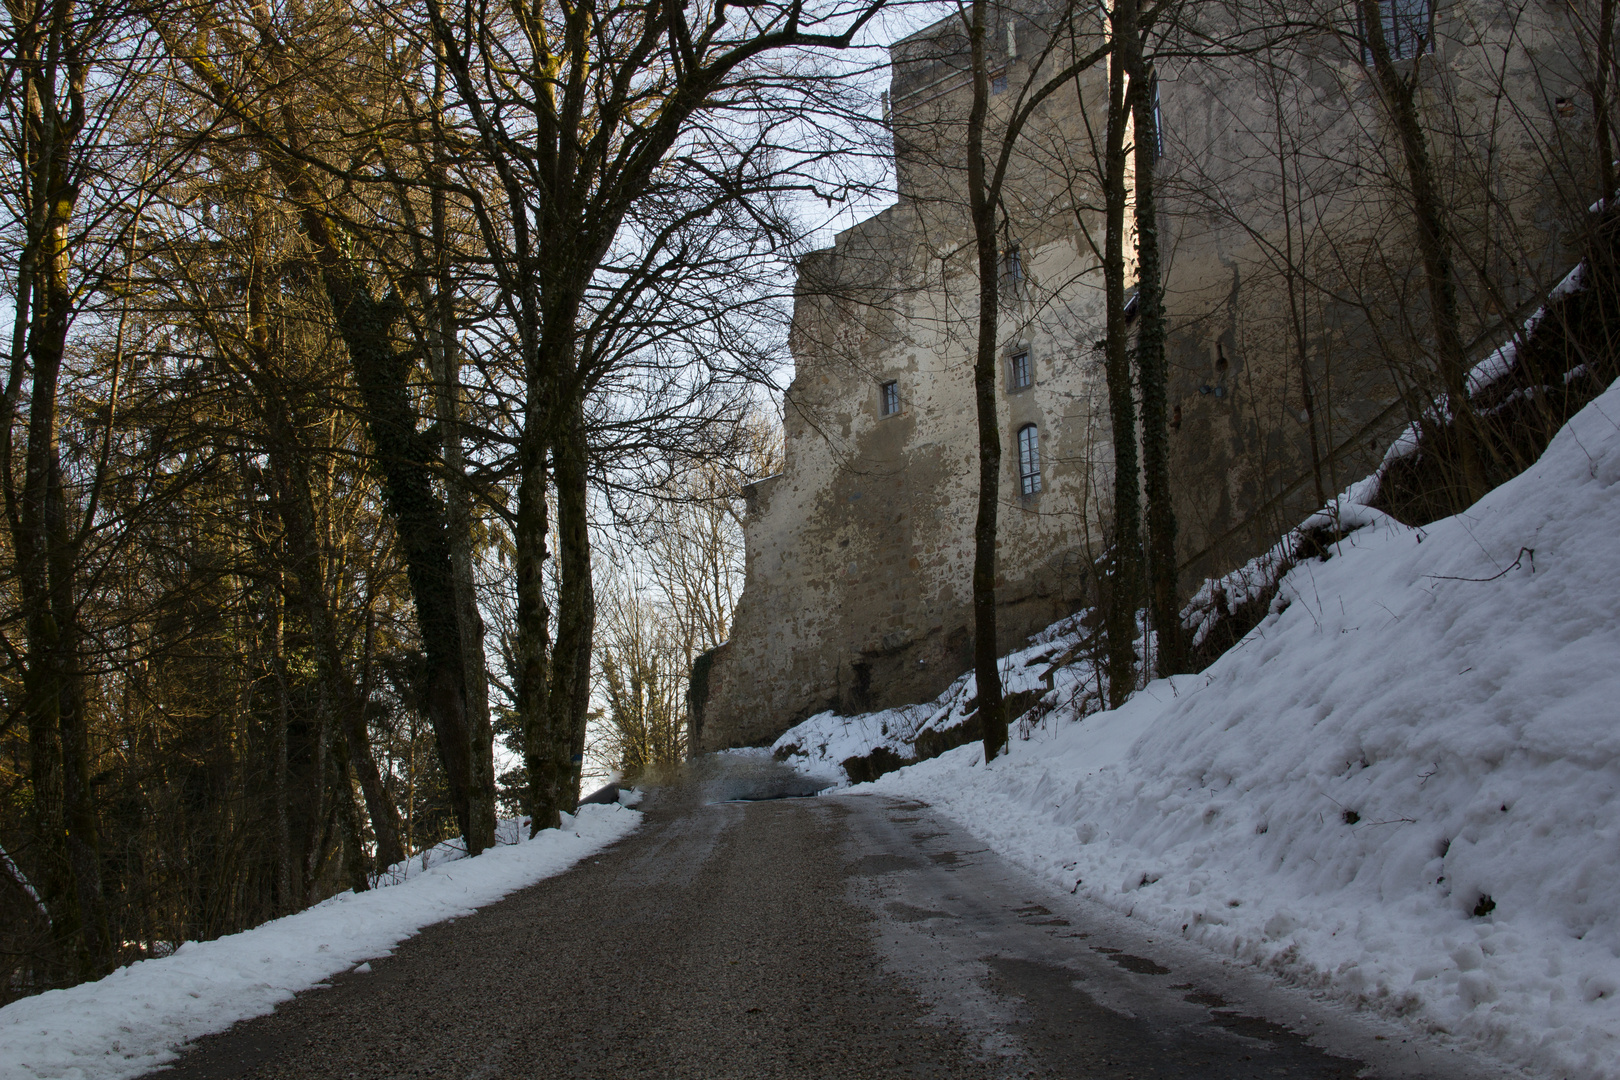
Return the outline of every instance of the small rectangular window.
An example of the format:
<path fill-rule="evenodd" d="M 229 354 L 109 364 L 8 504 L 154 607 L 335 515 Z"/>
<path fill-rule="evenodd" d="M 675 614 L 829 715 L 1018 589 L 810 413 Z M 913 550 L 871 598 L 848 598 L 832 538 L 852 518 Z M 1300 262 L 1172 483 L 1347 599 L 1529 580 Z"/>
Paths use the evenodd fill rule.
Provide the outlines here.
<path fill-rule="evenodd" d="M 1041 491 L 1041 481 L 1037 427 L 1033 423 L 1018 429 L 1018 451 L 1021 495 L 1031 495 Z"/>
<path fill-rule="evenodd" d="M 1433 19 L 1432 0 L 1380 0 L 1380 21 L 1383 27 L 1385 42 L 1392 59 L 1399 60 L 1434 51 L 1432 27 Z M 1362 42 L 1362 58 L 1364 66 L 1372 67 L 1373 59 L 1358 4 L 1358 29 Z"/>
<path fill-rule="evenodd" d="M 1005 253 L 1005 267 L 1008 283 L 1013 286 L 1017 286 L 1023 279 L 1022 259 L 1020 246 L 1015 244 L 1009 247 Z"/>
<path fill-rule="evenodd" d="M 1010 359 L 1009 368 L 1009 389 L 1016 390 L 1027 388 L 1032 385 L 1032 369 L 1028 350 L 1015 353 Z"/>
<path fill-rule="evenodd" d="M 885 417 L 897 414 L 900 410 L 900 406 L 897 381 L 889 381 L 880 385 L 880 414 Z"/>

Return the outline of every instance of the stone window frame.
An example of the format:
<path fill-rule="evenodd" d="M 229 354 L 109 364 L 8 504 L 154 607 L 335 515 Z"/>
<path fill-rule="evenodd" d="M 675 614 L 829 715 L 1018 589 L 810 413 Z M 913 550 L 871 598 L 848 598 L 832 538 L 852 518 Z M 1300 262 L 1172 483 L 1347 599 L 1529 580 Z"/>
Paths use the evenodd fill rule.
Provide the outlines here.
<path fill-rule="evenodd" d="M 902 404 L 898 388 L 898 380 L 886 380 L 879 384 L 879 395 L 878 408 L 879 418 L 883 419 L 898 415 L 902 412 Z"/>
<path fill-rule="evenodd" d="M 1018 343 L 1009 347 L 1005 356 L 1005 366 L 1006 390 L 1008 394 L 1021 393 L 1032 389 L 1035 385 L 1035 360 L 1034 351 L 1028 344 Z M 1021 356 L 1024 361 L 1023 369 L 1024 381 L 1018 381 L 1019 370 L 1018 361 Z"/>
<path fill-rule="evenodd" d="M 1040 466 L 1039 427 L 1032 421 L 1017 428 L 1016 437 L 1020 496 L 1031 497 L 1041 494 L 1042 489 L 1042 480 Z"/>

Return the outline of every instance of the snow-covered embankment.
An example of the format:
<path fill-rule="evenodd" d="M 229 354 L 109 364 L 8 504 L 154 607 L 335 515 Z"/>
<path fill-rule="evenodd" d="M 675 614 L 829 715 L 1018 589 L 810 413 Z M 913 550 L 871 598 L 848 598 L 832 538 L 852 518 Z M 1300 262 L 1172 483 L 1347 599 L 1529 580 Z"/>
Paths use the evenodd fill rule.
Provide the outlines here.
<path fill-rule="evenodd" d="M 874 789 L 928 800 L 1008 856 L 1055 883 L 1216 949 L 1554 1076 L 1620 1078 L 1620 383 L 1576 415 L 1534 466 L 1460 515 L 1414 530 L 1383 517 L 1287 574 L 1271 616 L 1203 673 L 1155 682 L 1119 709 L 1076 720 L 1061 704 L 989 769 L 975 744 L 881 777 Z"/>
<path fill-rule="evenodd" d="M 23 999 L 0 1009 L 0 1079 L 114 1080 L 141 1075 L 174 1059 L 182 1043 L 226 1029 L 237 1021 L 271 1012 L 277 1004 L 334 976 L 381 956 L 428 925 L 468 914 L 515 891 L 561 872 L 635 828 L 642 815 L 618 805 L 588 805 L 558 828 L 521 841 L 517 821 L 501 822 L 501 845 L 469 860 L 457 842 L 427 850 L 388 874 L 395 883 L 363 893 L 344 892 L 304 911 L 213 941 L 186 943 L 169 956 L 125 966 L 104 979 Z"/>

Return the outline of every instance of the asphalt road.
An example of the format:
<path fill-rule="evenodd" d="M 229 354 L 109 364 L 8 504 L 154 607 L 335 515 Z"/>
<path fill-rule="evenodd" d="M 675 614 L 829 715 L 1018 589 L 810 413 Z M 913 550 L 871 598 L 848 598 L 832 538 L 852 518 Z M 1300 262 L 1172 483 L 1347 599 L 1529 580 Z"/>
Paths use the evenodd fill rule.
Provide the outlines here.
<path fill-rule="evenodd" d="M 1483 1080 L 1497 1070 L 1243 973 L 1177 941 L 1158 940 L 1123 918 L 1047 889 L 995 857 L 920 804 L 859 795 L 732 802 L 801 789 L 787 774 L 732 759 L 652 794 L 644 828 L 580 866 L 462 919 L 432 927 L 370 966 L 197 1045 L 161 1076 L 169 1079 L 417 1077 L 494 1078 L 929 1078 L 1084 1077 L 1098 1080 L 1401 1077 Z"/>

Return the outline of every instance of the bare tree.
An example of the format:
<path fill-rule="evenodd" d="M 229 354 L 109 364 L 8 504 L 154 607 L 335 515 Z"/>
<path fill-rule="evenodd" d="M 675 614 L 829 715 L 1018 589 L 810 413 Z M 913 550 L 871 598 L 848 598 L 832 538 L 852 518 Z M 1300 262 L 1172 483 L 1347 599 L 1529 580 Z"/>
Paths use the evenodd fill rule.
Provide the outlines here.
<path fill-rule="evenodd" d="M 996 607 L 996 556 L 1001 476 L 1001 435 L 997 418 L 998 350 L 1002 309 L 1000 289 L 1006 259 L 1020 258 L 1017 252 L 1003 251 L 1002 238 L 1005 234 L 1004 187 L 1026 128 L 1051 96 L 1078 85 L 1079 76 L 1108 56 L 1110 46 L 1080 29 L 1081 6 L 1071 3 L 1062 7 L 1050 23 L 1028 66 L 1029 74 L 1004 116 L 990 117 L 992 61 L 989 42 L 994 23 L 1014 24 L 989 0 L 975 0 L 958 10 L 968 44 L 972 97 L 966 127 L 967 150 L 966 171 L 967 200 L 975 247 L 978 305 L 974 355 L 974 382 L 978 435 L 979 490 L 974 535 L 974 667 L 977 681 L 978 711 L 987 762 L 1006 749 L 1008 725 L 999 670 Z"/>
<path fill-rule="evenodd" d="M 107 480 L 108 455 L 63 453 L 63 401 L 74 373 L 72 326 L 98 300 L 98 284 L 121 263 L 154 163 L 126 123 L 130 101 L 149 69 L 124 5 L 74 0 L 8 3 L 3 30 L 6 66 L 2 141 L 16 169 L 4 191 L 8 253 L 13 271 L 14 322 L 0 416 L 0 471 L 25 631 L 21 652 L 23 712 L 27 719 L 38 889 L 50 918 L 59 976 L 89 977 L 111 962 L 113 948 L 101 879 L 99 825 L 93 789 L 81 603 L 84 598 L 85 555 L 98 524 L 98 503 Z M 114 355 L 108 409 L 117 398 L 122 357 Z"/>
<path fill-rule="evenodd" d="M 325 21 L 322 34 L 286 33 L 264 8 L 253 8 L 239 23 L 255 30 L 252 42 L 204 12 L 194 24 L 163 20 L 158 23 L 172 58 L 192 74 L 224 124 L 240 132 L 263 156 L 298 215 L 365 405 L 368 430 L 386 480 L 384 491 L 406 555 L 424 650 L 423 693 L 459 820 L 474 854 L 493 843 L 495 818 L 492 742 L 487 711 L 480 712 L 482 682 L 470 689 L 464 596 L 458 594 L 452 539 L 444 500 L 436 490 L 439 456 L 433 435 L 420 429 L 410 386 L 414 345 L 400 341 L 396 331 L 405 311 L 404 298 L 364 256 L 365 232 L 352 227 L 344 209 L 325 186 L 329 173 L 344 173 L 348 160 L 322 168 L 322 154 L 344 144 L 339 134 L 315 128 L 321 112 L 300 110 L 284 94 L 336 77 L 320 55 L 300 55 L 288 41 L 318 40 L 325 50 L 353 50 L 362 45 L 352 27 Z M 212 59 L 216 41 L 241 60 L 242 80 L 231 79 Z M 393 178 L 380 171 L 370 179 L 392 186 Z M 436 316 L 418 319 L 420 326 L 440 325 Z M 364 66 L 346 65 L 343 72 L 368 72 Z M 353 87 L 327 88 L 347 96 Z"/>
<path fill-rule="evenodd" d="M 518 501 L 514 531 L 517 578 L 517 710 L 523 728 L 533 828 L 551 827 L 574 804 L 582 758 L 592 617 L 588 507 L 587 399 L 594 383 L 626 352 L 621 335 L 594 330 L 629 329 L 618 319 L 641 299 L 645 286 L 682 264 L 666 245 L 690 238 L 689 226 L 776 184 L 764 160 L 771 150 L 748 132 L 760 105 L 803 93 L 804 79 L 788 64 L 773 67 L 766 58 L 792 50 L 847 47 L 877 11 L 877 5 L 817 12 L 798 0 L 733 9 L 723 2 L 696 9 L 659 8 L 654 18 L 643 7 L 589 4 L 538 14 L 521 3 L 491 11 L 470 4 L 457 9 L 429 0 L 428 14 L 480 161 L 495 177 L 491 202 L 479 202 L 486 259 L 518 355 L 524 416 L 517 447 Z M 589 293 L 638 208 L 650 208 L 662 198 L 675 212 L 641 238 L 604 317 L 588 304 Z M 561 569 L 555 638 L 543 592 L 548 477 L 556 492 Z"/>

